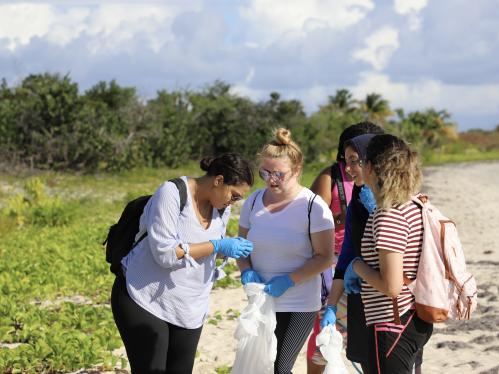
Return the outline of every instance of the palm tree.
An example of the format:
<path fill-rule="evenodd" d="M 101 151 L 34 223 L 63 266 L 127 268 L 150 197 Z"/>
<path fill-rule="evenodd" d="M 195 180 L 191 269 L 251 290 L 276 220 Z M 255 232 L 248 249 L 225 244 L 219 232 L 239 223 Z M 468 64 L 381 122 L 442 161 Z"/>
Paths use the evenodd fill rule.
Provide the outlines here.
<path fill-rule="evenodd" d="M 350 112 L 355 109 L 353 97 L 352 93 L 347 89 L 340 89 L 336 91 L 335 96 L 328 96 L 328 105 L 332 106 L 336 109 L 346 112 Z"/>
<path fill-rule="evenodd" d="M 373 93 L 366 95 L 365 101 L 359 103 L 362 111 L 363 111 L 366 120 L 368 120 L 377 123 L 381 125 L 386 123 L 386 119 L 392 115 L 393 113 L 390 108 L 389 104 L 387 100 L 383 99 L 381 95 L 377 93 Z"/>

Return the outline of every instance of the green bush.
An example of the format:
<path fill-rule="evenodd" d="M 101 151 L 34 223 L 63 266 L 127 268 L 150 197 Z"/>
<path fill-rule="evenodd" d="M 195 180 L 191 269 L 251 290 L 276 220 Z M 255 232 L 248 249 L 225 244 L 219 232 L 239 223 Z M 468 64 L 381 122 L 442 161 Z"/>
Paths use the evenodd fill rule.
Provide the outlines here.
<path fill-rule="evenodd" d="M 59 226 L 67 224 L 71 218 L 72 212 L 69 206 L 62 204 L 61 199 L 57 196 L 49 196 L 46 192 L 46 187 L 39 178 L 33 178 L 26 181 L 22 192 L 10 197 L 3 212 L 20 227 L 26 224 L 32 224 L 42 226 Z"/>

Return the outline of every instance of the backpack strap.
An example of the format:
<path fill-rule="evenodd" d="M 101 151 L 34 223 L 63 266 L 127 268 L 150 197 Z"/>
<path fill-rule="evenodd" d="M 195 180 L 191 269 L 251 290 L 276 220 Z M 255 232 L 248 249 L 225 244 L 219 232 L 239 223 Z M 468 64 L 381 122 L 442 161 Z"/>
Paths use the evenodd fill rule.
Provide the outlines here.
<path fill-rule="evenodd" d="M 331 167 L 332 184 L 332 188 L 336 185 L 338 189 L 338 194 L 340 199 L 340 203 L 341 213 L 334 216 L 335 224 L 343 224 L 345 223 L 347 207 L 347 201 L 343 181 L 341 170 L 339 164 L 335 162 Z"/>
<path fill-rule="evenodd" d="M 180 178 L 175 178 L 168 181 L 171 182 L 175 184 L 179 192 L 180 202 L 180 213 L 182 212 L 186 204 L 187 198 L 187 186 L 185 182 Z"/>
<path fill-rule="evenodd" d="M 180 204 L 180 213 L 182 212 L 186 204 L 187 198 L 187 186 L 185 182 L 180 178 L 173 178 L 175 179 L 170 179 L 169 182 L 172 182 L 177 188 L 179 192 Z M 138 245 L 148 234 L 146 230 L 137 241 L 133 244 L 132 249 Z"/>
<path fill-rule="evenodd" d="M 313 194 L 315 195 L 309 200 L 308 205 L 308 234 L 310 242 L 312 243 L 311 234 L 311 213 L 314 201 L 317 196 L 317 194 Z"/>
<path fill-rule="evenodd" d="M 250 212 L 252 212 L 255 204 L 258 197 L 264 190 L 261 190 L 256 193 L 252 203 L 251 206 Z"/>

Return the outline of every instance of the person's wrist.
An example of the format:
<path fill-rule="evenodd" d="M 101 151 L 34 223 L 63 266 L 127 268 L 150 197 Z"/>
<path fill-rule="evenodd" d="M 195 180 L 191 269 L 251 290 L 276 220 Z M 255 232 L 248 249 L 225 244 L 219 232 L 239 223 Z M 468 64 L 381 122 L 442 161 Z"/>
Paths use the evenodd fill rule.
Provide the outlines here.
<path fill-rule="evenodd" d="M 184 256 L 188 255 L 190 251 L 190 247 L 188 243 L 182 243 L 181 242 L 180 247 L 183 251 L 184 252 Z"/>
<path fill-rule="evenodd" d="M 290 286 L 290 287 L 295 286 L 296 283 L 291 276 L 292 275 L 287 274 L 289 275 L 286 275 L 288 282 Z"/>
<path fill-rule="evenodd" d="M 329 310 L 333 311 L 335 314 L 337 311 L 337 306 L 329 304 L 326 307 L 326 311 Z"/>
<path fill-rule="evenodd" d="M 213 253 L 217 254 L 219 250 L 218 241 L 219 240 L 216 240 L 212 239 L 214 240 L 209 240 L 213 246 Z"/>

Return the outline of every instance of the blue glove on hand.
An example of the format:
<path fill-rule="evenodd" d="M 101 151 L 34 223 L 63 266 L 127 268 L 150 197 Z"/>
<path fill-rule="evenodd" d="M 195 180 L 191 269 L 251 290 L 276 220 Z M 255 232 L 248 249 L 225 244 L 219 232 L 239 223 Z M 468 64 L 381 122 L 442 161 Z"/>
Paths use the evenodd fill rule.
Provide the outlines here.
<path fill-rule="evenodd" d="M 241 283 L 244 285 L 248 283 L 264 283 L 264 281 L 261 277 L 257 272 L 250 268 L 246 268 L 241 274 Z"/>
<path fill-rule="evenodd" d="M 356 257 L 351 261 L 346 270 L 344 274 L 344 289 L 347 294 L 353 293 L 351 294 L 356 294 L 361 292 L 361 279 L 354 270 L 353 267 L 354 262 L 361 259 L 360 257 Z"/>
<path fill-rule="evenodd" d="M 361 187 L 361 192 L 360 190 L 359 197 L 360 201 L 368 212 L 370 215 L 376 208 L 376 201 L 371 189 L 367 186 L 365 185 Z"/>
<path fill-rule="evenodd" d="M 241 257 L 246 257 L 250 254 L 253 249 L 253 245 L 252 242 L 248 240 L 241 237 L 235 238 L 226 238 L 215 240 L 210 240 L 214 247 L 214 253 L 219 253 L 224 256 L 231 257 L 237 259 Z"/>
<path fill-rule="evenodd" d="M 279 297 L 291 287 L 295 285 L 295 284 L 289 276 L 290 275 L 282 275 L 280 276 L 273 277 L 270 281 L 265 284 L 264 291 L 268 294 L 274 297 Z"/>
<path fill-rule="evenodd" d="M 327 305 L 321 320 L 320 325 L 321 329 L 322 329 L 328 325 L 331 325 L 336 323 L 336 319 L 337 307 L 332 305 Z"/>

